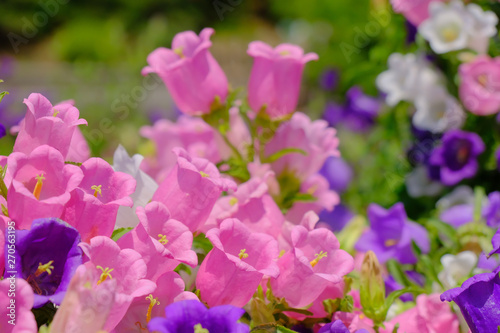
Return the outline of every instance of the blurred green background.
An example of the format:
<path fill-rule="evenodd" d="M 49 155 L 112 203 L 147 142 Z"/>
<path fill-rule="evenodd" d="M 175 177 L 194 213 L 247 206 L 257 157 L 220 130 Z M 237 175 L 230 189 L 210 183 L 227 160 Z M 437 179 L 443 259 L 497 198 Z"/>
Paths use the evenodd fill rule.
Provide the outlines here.
<path fill-rule="evenodd" d="M 206 26 L 215 28 L 212 52 L 223 68 L 234 88 L 246 85 L 252 64 L 251 58 L 246 53 L 248 42 L 261 40 L 274 46 L 286 42 L 298 44 L 308 52 L 316 52 L 321 60 L 307 64 L 305 71 L 299 109 L 316 118 L 320 117 L 327 101 L 343 102 L 346 91 L 353 85 L 360 85 L 367 94 L 376 95 L 375 77 L 386 68 L 388 54 L 406 49 L 406 31 L 403 17 L 392 13 L 387 0 L 318 0 L 314 1 L 292 0 L 172 0 L 168 1 L 152 0 L 4 0 L 0 5 L 0 79 L 5 79 L 1 88 L 10 92 L 0 104 L 0 122 L 13 122 L 26 111 L 22 101 L 32 92 L 41 92 L 55 104 L 60 100 L 73 99 L 83 118 L 88 120 L 89 126 L 83 130 L 94 155 L 109 159 L 119 142 L 132 153 L 143 150 L 146 142 L 138 135 L 138 128 L 161 117 L 174 118 L 176 113 L 164 85 L 157 82 L 154 89 L 143 89 L 148 84 L 140 74 L 149 53 L 159 46 L 169 47 L 174 34 L 187 30 L 199 31 Z M 356 134 L 340 129 L 341 151 L 354 168 L 356 180 L 344 197 L 353 208 L 364 209 L 369 202 L 394 203 L 407 169 L 404 149 L 410 137 L 405 110 L 380 115 L 384 125 L 366 134 Z M 331 67 L 340 71 L 340 83 L 334 91 L 322 90 L 319 83 L 320 74 Z M 14 138 L 10 136 L 0 140 L 0 154 L 9 154 Z"/>

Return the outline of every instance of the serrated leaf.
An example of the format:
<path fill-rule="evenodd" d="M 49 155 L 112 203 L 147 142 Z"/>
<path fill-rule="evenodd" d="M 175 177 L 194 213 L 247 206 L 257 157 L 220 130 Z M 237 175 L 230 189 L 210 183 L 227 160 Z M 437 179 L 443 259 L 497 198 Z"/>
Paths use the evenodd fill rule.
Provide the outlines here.
<path fill-rule="evenodd" d="M 134 228 L 129 227 L 127 228 L 120 228 L 113 231 L 111 238 L 113 240 L 116 242 L 119 239 L 129 231 L 133 229 Z"/>

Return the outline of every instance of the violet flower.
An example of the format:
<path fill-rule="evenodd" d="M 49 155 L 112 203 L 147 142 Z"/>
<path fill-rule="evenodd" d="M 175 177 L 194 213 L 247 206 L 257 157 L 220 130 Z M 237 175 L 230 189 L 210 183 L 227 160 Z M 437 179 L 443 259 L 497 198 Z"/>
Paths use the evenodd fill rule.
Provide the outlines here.
<path fill-rule="evenodd" d="M 369 230 L 362 235 L 355 246 L 356 250 L 365 252 L 371 250 L 376 254 L 379 261 L 383 263 L 392 258 L 403 264 L 412 264 L 418 261 L 412 250 L 412 240 L 416 243 L 424 253 L 428 253 L 430 245 L 427 232 L 424 227 L 414 222 L 409 222 L 402 203 L 397 203 L 387 210 L 375 204 L 371 204 L 368 209 L 368 216 L 371 226 Z"/>
<path fill-rule="evenodd" d="M 488 195 L 488 202 L 483 209 L 482 214 L 486 221 L 488 226 L 496 228 L 500 226 L 500 192 L 496 191 L 492 192 Z"/>
<path fill-rule="evenodd" d="M 319 214 L 320 221 L 316 227 L 325 227 L 329 229 L 334 232 L 338 232 L 342 230 L 347 224 L 355 215 L 349 208 L 342 204 L 338 204 L 340 205 L 335 206 L 332 211 L 324 210 Z"/>
<path fill-rule="evenodd" d="M 70 281 L 77 268 L 82 262 L 82 251 L 78 246 L 81 240 L 78 231 L 60 219 L 52 218 L 34 219 L 30 230 L 16 230 L 16 246 L 14 256 L 14 268 L 9 270 L 16 272 L 15 276 L 26 280 L 34 290 L 34 308 L 40 307 L 49 301 L 59 306 L 64 297 Z"/>
<path fill-rule="evenodd" d="M 323 90 L 329 91 L 334 90 L 337 88 L 339 81 L 339 74 L 338 70 L 334 69 L 327 69 L 322 73 L 319 82 L 320 80 L 320 85 Z"/>
<path fill-rule="evenodd" d="M 478 168 L 477 157 L 484 151 L 485 146 L 481 138 L 475 133 L 458 130 L 452 130 L 443 135 L 442 144 L 433 150 L 430 159 L 430 165 L 439 167 L 440 175 L 440 179 L 443 184 L 451 186 L 456 184 L 466 178 L 472 178 L 476 173 Z"/>
<path fill-rule="evenodd" d="M 1 123 L 0 124 L 0 138 L 3 138 L 6 134 L 6 130 L 5 126 Z"/>
<path fill-rule="evenodd" d="M 319 333 L 350 333 L 350 331 L 349 330 L 341 320 L 336 320 L 332 322 L 323 326 L 318 332 Z M 367 333 L 369 332 L 365 329 L 362 329 L 354 331 L 357 333 Z"/>
<path fill-rule="evenodd" d="M 149 322 L 148 327 L 149 331 L 156 331 L 162 333 L 183 333 L 206 332 L 248 333 L 250 328 L 247 325 L 237 322 L 244 313 L 243 309 L 229 305 L 218 306 L 208 309 L 201 302 L 194 300 L 186 300 L 173 303 L 165 308 L 165 318 L 159 317 L 154 318 Z"/>
<path fill-rule="evenodd" d="M 497 332 L 500 321 L 500 286 L 499 267 L 492 273 L 484 273 L 475 275 L 464 282 L 461 287 L 455 288 L 444 292 L 441 296 L 441 300 L 450 302 L 453 301 L 458 305 L 472 333 L 492 333 Z"/>
<path fill-rule="evenodd" d="M 319 173 L 326 178 L 329 184 L 329 188 L 337 193 L 341 193 L 345 191 L 348 187 L 353 177 L 353 172 L 351 167 L 345 160 L 340 157 L 331 156 L 327 158 Z"/>

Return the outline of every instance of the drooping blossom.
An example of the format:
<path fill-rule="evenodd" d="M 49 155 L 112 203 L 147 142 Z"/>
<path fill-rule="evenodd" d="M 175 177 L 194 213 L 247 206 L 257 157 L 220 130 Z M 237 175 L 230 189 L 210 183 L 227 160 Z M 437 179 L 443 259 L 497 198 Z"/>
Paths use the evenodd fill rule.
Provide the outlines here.
<path fill-rule="evenodd" d="M 443 184 L 451 186 L 456 184 L 464 179 L 473 177 L 476 174 L 478 167 L 477 157 L 485 150 L 485 146 L 481 138 L 476 133 L 457 130 L 452 130 L 445 133 L 443 137 L 441 145 L 435 148 L 430 158 L 430 164 L 439 168 L 440 179 Z"/>
<path fill-rule="evenodd" d="M 443 0 L 391 0 L 391 3 L 395 12 L 403 14 L 407 20 L 417 27 L 424 21 L 429 17 L 429 4 L 433 2 L 440 1 L 445 1 Z"/>
<path fill-rule="evenodd" d="M 66 205 L 62 219 L 77 229 L 80 233 L 83 241 L 87 242 L 93 237 L 98 235 L 111 236 L 116 222 L 117 213 L 120 206 L 126 206 L 130 207 L 134 204 L 132 200 L 129 196 L 136 190 L 136 182 L 133 177 L 125 173 L 116 171 L 104 160 L 100 158 L 90 158 L 80 166 L 84 176 L 78 188 L 72 192 L 70 201 Z"/>
<path fill-rule="evenodd" d="M 35 317 L 31 311 L 34 300 L 33 292 L 31 287 L 24 279 L 8 277 L 0 281 L 0 317 L 0 331 L 7 333 L 14 333 L 37 332 L 38 329 Z M 12 292 L 14 295 L 9 296 Z"/>
<path fill-rule="evenodd" d="M 459 70 L 460 83 L 459 90 L 459 96 L 465 107 L 471 112 L 477 115 L 488 115 L 496 113 L 500 110 L 500 81 L 498 78 L 500 74 L 500 57 L 495 58 L 491 58 L 487 56 L 478 56 L 473 61 L 460 65 Z"/>
<path fill-rule="evenodd" d="M 133 201 L 133 207 L 121 206 L 119 207 L 115 226 L 116 228 L 127 227 L 135 227 L 139 222 L 139 221 L 135 213 L 136 208 L 140 206 L 144 208 L 151 199 L 158 186 L 158 185 L 152 178 L 142 171 L 140 169 L 141 162 L 143 161 L 144 157 L 138 154 L 130 157 L 123 146 L 119 145 L 114 154 L 113 159 L 113 170 L 126 173 L 134 177 L 136 184 L 135 192 L 129 196 Z"/>
<path fill-rule="evenodd" d="M 82 252 L 78 245 L 81 241 L 77 230 L 57 218 L 34 219 L 30 230 L 16 230 L 14 264 L 15 277 L 26 280 L 31 286 L 34 293 L 34 300 L 33 307 L 38 308 L 49 302 L 60 305 L 64 297 L 71 279 L 77 268 L 82 262 Z"/>
<path fill-rule="evenodd" d="M 170 214 L 167 208 L 162 204 L 154 201 L 143 207 L 138 207 L 136 212 L 140 223 L 133 229 L 120 238 L 117 243 L 122 249 L 126 248 L 130 248 L 135 250 L 141 254 L 147 266 L 148 270 L 146 277 L 154 282 L 163 274 L 169 271 L 173 271 L 180 263 L 184 263 L 193 267 L 197 265 L 198 260 L 195 252 L 190 249 L 193 241 L 193 233 L 182 223 L 170 218 Z"/>
<path fill-rule="evenodd" d="M 38 218 L 60 217 L 63 212 L 64 206 L 70 199 L 70 193 L 82 182 L 83 172 L 76 166 L 64 163 L 63 157 L 59 151 L 47 145 L 43 145 L 34 149 L 29 155 L 19 152 L 10 154 L 7 160 L 8 166 L 5 181 L 8 187 L 8 193 L 7 197 L 9 217 L 16 222 L 16 229 L 28 229 L 33 221 Z"/>
<path fill-rule="evenodd" d="M 152 52 L 147 59 L 149 65 L 142 70 L 142 74 L 157 73 L 163 81 L 179 109 L 189 115 L 195 115 L 206 114 L 212 111 L 212 107 L 217 100 L 221 103 L 225 102 L 228 92 L 228 81 L 222 69 L 210 52 L 211 43 L 210 38 L 215 31 L 211 28 L 204 28 L 198 36 L 192 31 L 179 32 L 173 39 L 171 49 L 161 47 Z"/>
<path fill-rule="evenodd" d="M 116 327 L 116 332 L 122 332 L 144 330 L 148 325 L 152 318 L 163 317 L 165 313 L 165 308 L 173 303 L 188 300 L 192 300 L 199 301 L 195 294 L 184 290 L 185 286 L 183 281 L 177 273 L 173 272 L 169 272 L 160 276 L 157 281 L 157 287 L 152 293 L 147 296 L 139 297 L 135 298 L 121 321 Z"/>
<path fill-rule="evenodd" d="M 317 54 L 313 53 L 304 54 L 303 49 L 295 45 L 289 44 L 280 44 L 274 49 L 269 45 L 259 41 L 250 42 L 247 53 L 254 58 L 254 62 L 250 76 L 248 87 L 248 98 L 249 104 L 252 110 L 258 113 L 263 109 L 266 114 L 272 119 L 278 119 L 293 113 L 296 109 L 298 101 L 302 76 L 304 67 L 307 62 L 318 59 Z"/>
<path fill-rule="evenodd" d="M 352 257 L 346 252 L 341 249 L 338 241 L 332 232 L 324 228 L 309 230 L 302 225 L 298 225 L 293 228 L 291 232 L 291 242 L 293 247 L 277 260 L 280 271 L 280 275 L 276 278 L 271 278 L 271 287 L 274 295 L 278 297 L 285 297 L 290 306 L 298 308 L 303 307 L 313 302 L 325 289 L 329 283 L 338 283 L 342 281 L 344 275 L 348 274 L 354 267 L 354 262 Z"/>
<path fill-rule="evenodd" d="M 27 111 L 24 119 L 21 123 L 18 135 L 15 142 L 13 151 L 28 154 L 32 152 L 35 148 L 41 145 L 48 145 L 55 148 L 65 157 L 67 156 L 74 133 L 78 125 L 87 124 L 86 120 L 79 118 L 79 111 L 70 103 L 66 102 L 53 106 L 42 94 L 32 93 L 24 102 L 27 106 Z"/>
<path fill-rule="evenodd" d="M 441 282 L 446 289 L 450 289 L 456 287 L 458 282 L 462 281 L 466 277 L 467 277 L 476 266 L 478 259 L 477 255 L 471 251 L 464 251 L 454 255 L 450 254 L 446 254 L 441 258 L 441 262 L 443 266 L 443 270 L 439 273 L 438 277 Z"/>
<path fill-rule="evenodd" d="M 375 204 L 371 204 L 368 208 L 368 218 L 370 222 L 370 228 L 360 238 L 355 246 L 356 250 L 365 252 L 370 250 L 374 252 L 381 263 L 385 263 L 389 259 L 395 259 L 401 263 L 406 264 L 416 263 L 417 259 L 412 249 L 412 240 L 419 246 L 423 253 L 428 253 L 430 246 L 428 236 L 426 229 L 417 223 L 409 221 L 402 203 L 397 203 L 389 209 L 385 209 Z"/>
<path fill-rule="evenodd" d="M 201 302 L 194 300 L 186 300 L 173 303 L 165 308 L 165 318 L 161 317 L 153 318 L 148 325 L 149 331 L 156 331 L 162 333 L 172 333 L 213 332 L 248 333 L 250 330 L 246 324 L 238 323 L 239 318 L 244 314 L 245 310 L 231 305 L 224 305 L 212 307 L 208 310 Z"/>
<path fill-rule="evenodd" d="M 306 115 L 297 111 L 289 121 L 285 122 L 279 126 L 275 135 L 265 147 L 265 153 L 269 156 L 285 148 L 294 148 L 303 150 L 306 155 L 297 152 L 287 154 L 272 163 L 272 168 L 278 176 L 285 171 L 292 172 L 299 180 L 304 180 L 320 170 L 329 156 L 340 156 L 338 149 L 339 140 L 336 136 L 336 132 L 334 128 L 329 128 L 327 122 L 323 120 L 317 120 L 313 121 Z"/>
<path fill-rule="evenodd" d="M 451 310 L 447 304 L 441 302 L 439 294 L 433 294 L 429 295 L 421 294 L 416 298 L 416 306 L 395 317 L 385 324 L 385 329 L 380 331 L 384 333 L 391 333 L 393 330 L 396 324 L 399 324 L 399 329 L 398 331 L 410 333 L 433 332 L 442 332 L 459 333 L 459 321 L 456 315 Z"/>
<path fill-rule="evenodd" d="M 210 307 L 219 305 L 230 304 L 236 306 L 244 306 L 251 298 L 264 276 L 276 277 L 280 274 L 276 263 L 279 253 L 277 241 L 270 235 L 262 233 L 253 232 L 237 219 L 226 219 L 221 223 L 219 228 L 214 228 L 208 231 L 206 236 L 212 243 L 214 247 L 207 255 L 201 265 L 196 278 L 196 286 L 199 290 L 201 300 L 207 303 Z"/>
<path fill-rule="evenodd" d="M 107 237 L 103 236 L 96 236 L 91 239 L 90 243 L 81 243 L 80 246 L 85 254 L 90 260 L 84 264 L 86 269 L 96 272 L 90 275 L 94 277 L 93 286 L 98 285 L 109 279 L 116 281 L 115 298 L 108 317 L 104 326 L 104 330 L 111 331 L 122 319 L 134 298 L 145 296 L 153 292 L 156 287 L 155 283 L 145 278 L 147 271 L 146 264 L 139 253 L 131 249 L 121 249 L 114 241 Z"/>
<path fill-rule="evenodd" d="M 496 332 L 500 322 L 500 276 L 499 278 L 498 267 L 493 273 L 484 273 L 478 274 L 466 280 L 461 286 L 444 292 L 441 296 L 441 301 L 455 302 L 459 307 L 472 333 Z"/>
<path fill-rule="evenodd" d="M 206 159 L 192 157 L 183 148 L 174 148 L 174 152 L 177 156 L 177 163 L 161 184 L 155 193 L 152 200 L 161 202 L 167 207 L 170 212 L 172 218 L 182 222 L 193 232 L 205 223 L 215 203 L 220 196 L 222 192 L 231 189 L 236 191 L 236 184 L 231 180 L 220 175 L 216 166 Z"/>
<path fill-rule="evenodd" d="M 448 4 L 441 2 L 434 2 L 429 5 L 429 9 L 430 17 L 419 26 L 419 33 L 430 42 L 430 46 L 436 53 L 440 54 L 463 49 L 467 47 L 472 49 L 480 53 L 486 53 L 490 38 L 497 34 L 496 24 L 498 23 L 498 18 L 492 11 L 483 11 L 481 7 L 475 4 L 470 4 L 466 6 L 460 1 L 452 1 Z"/>
<path fill-rule="evenodd" d="M 50 325 L 50 332 L 80 332 L 97 333 L 102 331 L 117 297 L 116 291 L 117 281 L 113 279 L 107 279 L 99 283 L 101 271 L 91 268 L 87 265 L 80 265 L 77 269 L 69 284 L 67 292 Z"/>

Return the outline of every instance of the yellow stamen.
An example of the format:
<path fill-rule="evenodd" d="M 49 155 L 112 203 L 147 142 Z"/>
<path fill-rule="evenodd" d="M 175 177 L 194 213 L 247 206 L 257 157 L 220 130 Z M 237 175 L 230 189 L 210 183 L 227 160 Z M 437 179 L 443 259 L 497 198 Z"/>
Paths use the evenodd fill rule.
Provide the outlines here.
<path fill-rule="evenodd" d="M 279 254 L 278 258 L 280 258 L 287 252 L 283 249 L 282 249 Z"/>
<path fill-rule="evenodd" d="M 95 185 L 91 186 L 91 189 L 95 190 L 94 191 L 94 195 L 96 198 L 98 194 L 102 196 L 102 185 Z"/>
<path fill-rule="evenodd" d="M 395 245 L 397 244 L 397 240 L 393 239 L 388 239 L 390 240 L 386 240 L 384 243 L 384 244 L 386 247 L 390 247 Z"/>
<path fill-rule="evenodd" d="M 237 203 L 238 203 L 238 199 L 236 197 L 232 197 L 231 199 L 230 197 L 229 203 L 232 207 L 233 206 Z"/>
<path fill-rule="evenodd" d="M 57 116 L 59 113 L 60 112 L 54 109 L 53 117 L 57 117 Z"/>
<path fill-rule="evenodd" d="M 488 82 L 488 78 L 487 74 L 482 74 L 477 77 L 477 81 L 482 85 L 480 86 L 486 87 Z"/>
<path fill-rule="evenodd" d="M 327 257 L 327 252 L 320 251 L 320 253 L 319 254 L 315 254 L 315 259 L 310 262 L 311 266 L 314 267 L 316 266 L 321 259 Z"/>
<path fill-rule="evenodd" d="M 246 254 L 246 249 L 241 249 L 239 253 L 239 257 L 240 259 L 244 259 L 248 258 L 249 254 L 247 252 Z"/>
<path fill-rule="evenodd" d="M 54 266 L 52 266 L 53 260 L 52 260 L 45 264 L 43 264 L 40 262 L 35 274 L 36 277 L 40 276 L 42 273 L 47 272 L 49 276 L 50 274 L 51 276 L 52 271 L 54 268 Z"/>
<path fill-rule="evenodd" d="M 158 234 L 159 240 L 160 243 L 164 245 L 166 245 L 168 242 L 167 238 L 166 240 L 166 235 Z"/>
<path fill-rule="evenodd" d="M 284 56 L 290 55 L 290 52 L 285 50 L 278 53 L 281 55 Z"/>
<path fill-rule="evenodd" d="M 153 296 L 152 294 L 148 294 L 150 295 L 146 297 L 146 300 L 150 300 L 150 303 L 147 312 L 146 320 L 148 324 L 151 319 L 151 314 L 152 310 L 155 305 L 160 305 L 160 303 L 157 298 L 153 298 Z"/>
<path fill-rule="evenodd" d="M 183 53 L 183 49 L 184 48 L 180 47 L 173 50 L 173 52 L 179 56 L 181 58 L 185 58 L 185 55 Z"/>
<path fill-rule="evenodd" d="M 200 171 L 201 176 L 207 178 L 211 177 L 209 175 L 209 174 L 206 173 L 202 171 Z"/>
<path fill-rule="evenodd" d="M 441 35 L 446 42 L 451 42 L 457 39 L 459 34 L 458 33 L 456 28 L 452 27 L 448 27 L 442 30 L 441 31 Z"/>
<path fill-rule="evenodd" d="M 313 195 L 316 191 L 318 188 L 318 186 L 316 185 L 314 185 L 308 189 L 307 192 L 308 194 Z"/>
<path fill-rule="evenodd" d="M 194 333 L 209 333 L 208 329 L 203 328 L 201 325 L 202 324 L 198 324 L 194 325 Z"/>
<path fill-rule="evenodd" d="M 98 282 L 97 281 L 97 285 L 98 285 L 105 281 L 108 277 L 111 279 L 112 279 L 112 277 L 110 273 L 114 270 L 113 268 L 111 269 L 108 267 L 104 268 L 100 266 L 96 266 L 96 268 L 102 270 L 102 273 Z"/>
<path fill-rule="evenodd" d="M 36 177 L 37 182 L 33 191 L 33 194 L 37 200 L 39 200 L 43 183 L 43 179 L 44 181 L 45 179 L 42 172 L 42 174 L 37 176 Z"/>

